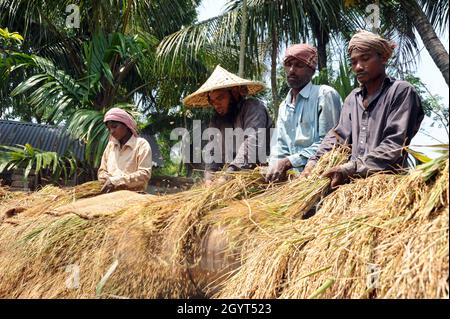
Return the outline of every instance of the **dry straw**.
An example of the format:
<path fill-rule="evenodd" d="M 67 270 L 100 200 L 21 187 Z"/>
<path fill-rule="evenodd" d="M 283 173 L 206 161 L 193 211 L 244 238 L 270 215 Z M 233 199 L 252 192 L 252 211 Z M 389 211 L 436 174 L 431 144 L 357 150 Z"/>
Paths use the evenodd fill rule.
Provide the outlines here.
<path fill-rule="evenodd" d="M 198 187 L 186 192 L 165 196 L 145 196 L 140 201 L 116 211 L 109 210 L 108 203 L 98 197 L 98 203 L 104 204 L 105 214 L 96 213 L 94 218 L 85 218 L 76 214 L 65 214 L 61 216 L 54 216 L 55 208 L 65 210 L 60 201 L 70 202 L 66 190 L 56 195 L 59 199 L 42 206 L 47 199 L 42 199 L 49 189 L 29 196 L 25 210 L 15 217 L 17 223 L 0 223 L 0 296 L 8 298 L 53 298 L 122 297 L 133 298 L 190 297 L 203 294 L 190 277 L 189 266 L 184 261 L 183 253 L 193 248 L 198 230 L 194 227 L 186 227 L 197 223 L 196 218 L 200 218 L 206 212 L 236 198 L 249 197 L 265 188 L 257 172 L 238 174 L 225 183 L 211 188 Z M 79 282 L 67 284 L 67 280 L 73 270 L 78 276 Z M 36 203 L 40 208 L 39 213 L 34 206 Z"/>
<path fill-rule="evenodd" d="M 327 197 L 316 215 L 312 219 L 272 224 L 262 224 L 247 236 L 241 252 L 241 266 L 227 278 L 216 297 L 265 298 L 448 298 L 448 158 L 444 157 L 422 167 L 408 175 L 376 175 L 364 180 L 357 180 L 353 184 L 344 186 Z"/>
<path fill-rule="evenodd" d="M 320 177 L 321 172 L 347 160 L 348 153 L 337 150 L 323 157 L 311 179 L 296 179 L 280 185 L 265 185 L 257 171 L 232 174 L 226 182 L 209 188 L 198 186 L 186 192 L 164 196 L 141 196 L 131 203 L 117 204 L 127 193 L 119 192 L 108 197 L 110 202 L 116 197 L 115 205 L 109 205 L 104 196 L 81 200 L 98 194 L 100 184 L 93 183 L 66 190 L 49 187 L 33 194 L 19 193 L 13 195 L 2 189 L 0 206 L 3 218 L 0 227 L 0 298 L 191 298 L 195 297 L 290 298 L 448 298 L 448 157 L 427 164 L 408 174 L 400 175 L 377 174 L 366 179 L 359 179 L 330 193 L 328 180 Z M 227 244 L 220 261 L 238 260 L 222 269 L 204 267 L 206 240 L 217 228 Z M 301 217 L 318 203 L 316 215 L 304 221 Z M 91 201 L 96 205 L 95 214 L 88 214 Z M 73 209 L 83 206 L 83 215 Z M 104 212 L 98 209 L 99 204 L 104 206 Z M 54 211 L 66 212 L 60 216 Z"/>

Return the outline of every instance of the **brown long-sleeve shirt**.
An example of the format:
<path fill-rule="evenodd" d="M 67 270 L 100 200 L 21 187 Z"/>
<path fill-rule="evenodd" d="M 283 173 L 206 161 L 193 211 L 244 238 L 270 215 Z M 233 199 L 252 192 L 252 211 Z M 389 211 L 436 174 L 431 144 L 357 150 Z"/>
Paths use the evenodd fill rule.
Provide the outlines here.
<path fill-rule="evenodd" d="M 352 152 L 350 162 L 344 165 L 351 175 L 365 177 L 379 171 L 394 171 L 406 166 L 406 153 L 403 147 L 410 144 L 411 140 L 419 130 L 424 114 L 420 98 L 412 85 L 407 82 L 386 77 L 380 90 L 370 102 L 366 110 L 362 102 L 367 91 L 363 88 L 357 88 L 346 99 L 342 110 L 340 120 L 336 127 L 329 132 L 323 141 L 316 154 L 309 160 L 312 164 L 316 163 L 322 155 L 328 152 L 337 144 L 347 144 L 351 146 Z"/>
<path fill-rule="evenodd" d="M 270 150 L 270 129 L 272 126 L 272 121 L 263 102 L 255 98 L 248 98 L 237 105 L 236 113 L 223 117 L 216 115 L 212 118 L 209 127 L 220 130 L 220 137 L 216 136 L 214 142 L 216 146 L 216 150 L 221 149 L 220 160 L 218 161 L 206 164 L 206 173 L 220 170 L 223 166 L 226 163 L 239 169 L 251 168 L 259 163 L 265 163 Z M 236 141 L 235 145 L 231 145 L 232 141 L 226 139 L 226 130 L 242 129 L 245 133 L 241 142 Z M 226 152 L 227 148 L 232 147 L 232 152 L 227 156 Z M 214 158 L 214 150 L 211 150 L 208 155 Z M 264 137 L 262 134 L 258 135 L 259 128 L 264 131 Z M 245 131 L 248 129 L 253 129 L 253 131 Z"/>

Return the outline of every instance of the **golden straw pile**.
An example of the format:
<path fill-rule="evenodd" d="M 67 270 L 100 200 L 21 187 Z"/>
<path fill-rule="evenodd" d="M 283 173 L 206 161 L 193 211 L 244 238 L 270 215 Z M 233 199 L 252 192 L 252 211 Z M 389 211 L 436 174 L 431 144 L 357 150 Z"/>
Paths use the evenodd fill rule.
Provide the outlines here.
<path fill-rule="evenodd" d="M 133 195 L 125 191 L 99 196 L 99 183 L 90 183 L 71 189 L 45 188 L 33 194 L 22 193 L 12 194 L 5 189 L 0 189 L 0 298 L 292 298 L 448 298 L 448 172 L 449 160 L 445 157 L 424 165 L 409 174 L 401 175 L 378 174 L 366 179 L 359 179 L 334 191 L 329 190 L 329 180 L 319 177 L 324 170 L 346 161 L 348 150 L 337 150 L 326 155 L 319 163 L 312 177 L 275 185 L 265 185 L 257 171 L 230 174 L 226 182 L 207 188 L 199 186 L 185 192 L 165 196 Z M 317 211 L 313 217 L 304 220 L 305 212 Z"/>
<path fill-rule="evenodd" d="M 133 204 L 111 212 L 111 207 L 127 198 L 127 192 L 116 192 L 116 202 L 112 203 L 104 199 L 105 195 L 97 196 L 96 211 L 100 205 L 104 207 L 104 214 L 86 215 L 75 212 L 60 214 L 58 210 L 64 211 L 64 204 L 83 203 L 77 199 L 98 194 L 99 184 L 93 183 L 69 191 L 47 187 L 36 193 L 25 196 L 19 200 L 5 200 L 1 203 L 3 220 L 0 227 L 0 298 L 87 298 L 91 297 L 120 298 L 142 298 L 202 296 L 202 292 L 190 278 L 185 253 L 194 248 L 203 231 L 197 221 L 209 211 L 222 205 L 231 200 L 251 196 L 268 188 L 261 181 L 261 176 L 257 172 L 241 173 L 226 182 L 213 188 L 198 187 L 186 192 L 161 197 L 148 195 Z"/>
<path fill-rule="evenodd" d="M 248 226 L 256 230 L 246 235 L 241 252 L 241 266 L 224 280 L 222 289 L 214 296 L 221 298 L 431 298 L 449 298 L 448 273 L 449 260 L 448 247 L 448 226 L 449 222 L 448 205 L 448 158 L 444 158 L 429 165 L 425 165 L 409 175 L 403 176 L 379 174 L 343 187 L 325 198 L 315 217 L 305 220 L 290 220 L 286 218 L 278 218 L 276 223 L 267 222 L 272 218 L 270 210 L 265 211 L 266 215 Z M 259 213 L 257 205 L 256 210 L 250 206 L 245 214 L 250 218 L 253 213 Z"/>

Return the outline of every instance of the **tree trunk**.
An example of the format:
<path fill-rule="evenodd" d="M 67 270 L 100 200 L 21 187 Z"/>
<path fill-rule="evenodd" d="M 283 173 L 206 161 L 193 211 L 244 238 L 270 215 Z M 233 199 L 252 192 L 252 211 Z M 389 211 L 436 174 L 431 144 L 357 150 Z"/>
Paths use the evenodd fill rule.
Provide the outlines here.
<path fill-rule="evenodd" d="M 279 100 L 277 82 L 277 67 L 278 47 L 278 43 L 279 45 L 276 29 L 275 27 L 272 31 L 272 40 L 271 63 L 271 82 L 272 98 L 274 114 L 275 121 L 276 121 L 278 114 L 279 104 Z"/>
<path fill-rule="evenodd" d="M 408 16 L 414 24 L 425 46 L 436 65 L 440 70 L 448 86 L 449 84 L 449 55 L 442 44 L 428 19 L 423 11 L 416 1 L 406 0 L 401 0 L 400 2 Z"/>
<path fill-rule="evenodd" d="M 245 65 L 245 51 L 246 47 L 247 27 L 247 0 L 243 0 L 242 17 L 241 35 L 240 50 L 239 71 L 239 75 L 240 77 L 244 77 L 245 71 L 244 67 Z"/>
<path fill-rule="evenodd" d="M 325 79 L 326 80 L 324 84 L 328 84 L 327 53 L 327 44 L 329 43 L 329 39 L 328 30 L 324 29 L 320 22 L 315 22 L 317 23 L 313 23 L 312 28 L 313 34 L 317 41 L 318 59 L 318 67 L 319 71 L 324 71 L 326 76 Z M 317 17 L 317 21 L 319 21 Z"/>
<path fill-rule="evenodd" d="M 127 6 L 123 19 L 122 33 L 125 34 L 127 33 L 127 29 L 129 21 L 129 18 L 130 16 L 133 3 L 133 1 L 129 1 L 127 4 Z"/>
<path fill-rule="evenodd" d="M 327 45 L 329 40 L 328 35 L 323 32 L 321 29 L 317 39 L 318 43 L 317 47 L 318 53 L 318 65 L 319 71 L 322 71 L 323 69 L 327 70 Z"/>

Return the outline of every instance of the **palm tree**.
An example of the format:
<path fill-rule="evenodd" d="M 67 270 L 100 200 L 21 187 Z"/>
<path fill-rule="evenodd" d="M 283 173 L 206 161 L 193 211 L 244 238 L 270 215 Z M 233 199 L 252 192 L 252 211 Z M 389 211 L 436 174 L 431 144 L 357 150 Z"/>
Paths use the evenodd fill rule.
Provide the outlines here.
<path fill-rule="evenodd" d="M 416 57 L 419 53 L 419 49 L 415 31 L 416 29 L 422 39 L 425 46 L 443 75 L 448 85 L 449 56 L 438 37 L 437 32 L 446 30 L 448 26 L 449 6 L 449 2 L 444 0 L 391 0 L 380 2 L 382 25 L 378 32 L 383 35 L 394 40 L 399 45 L 398 52 L 399 52 L 395 58 L 392 66 L 396 68 L 401 77 L 413 70 L 416 66 L 417 59 Z M 361 17 L 365 15 L 365 10 L 366 6 L 374 2 L 369 0 L 359 2 L 349 9 Z M 366 27 L 363 19 L 356 19 L 357 24 L 362 28 Z"/>
<path fill-rule="evenodd" d="M 76 137 L 85 140 L 87 144 L 86 154 L 88 158 L 93 160 L 94 165 L 98 165 L 104 148 L 108 140 L 108 132 L 102 124 L 103 115 L 110 108 L 118 105 L 132 109 L 134 108 L 128 104 L 132 101 L 130 95 L 121 93 L 126 85 L 123 73 L 131 74 L 128 70 L 131 61 L 142 59 L 139 55 L 147 55 L 150 51 L 148 42 L 138 37 L 123 36 L 120 32 L 107 36 L 98 34 L 83 46 L 83 71 L 82 76 L 76 78 L 59 68 L 51 60 L 35 55 L 11 52 L 9 56 L 13 59 L 16 71 L 22 67 L 32 71 L 33 75 L 22 82 L 11 92 L 12 97 L 28 95 L 28 102 L 32 107 L 46 122 L 55 124 L 66 123 L 70 132 Z M 117 67 L 117 71 L 109 68 L 113 62 Z M 139 73 L 139 66 L 134 72 Z"/>
<path fill-rule="evenodd" d="M 425 12 L 421 7 L 419 3 L 414 0 L 399 0 L 400 3 L 416 28 L 425 46 L 433 60 L 441 72 L 448 86 L 449 84 L 449 55 L 436 33 L 435 28 L 440 26 L 442 29 L 444 25 L 448 25 L 449 7 L 449 1 L 420 1 L 425 8 Z M 434 21 L 435 29 L 433 26 Z"/>
<path fill-rule="evenodd" d="M 196 16 L 196 7 L 201 0 L 117 1 L 80 1 L 81 24 L 78 30 L 65 28 L 65 6 L 73 1 L 44 1 L 0 0 L 0 23 L 25 35 L 25 41 L 22 47 L 9 53 L 9 58 L 0 60 L 0 69 L 9 76 L 6 85 L 0 89 L 3 97 L 12 92 L 15 101 L 22 101 L 27 95 L 27 103 L 33 107 L 33 116 L 46 122 L 66 125 L 76 137 L 82 138 L 88 142 L 88 154 L 96 165 L 107 141 L 107 131 L 101 123 L 102 115 L 112 106 L 132 104 L 138 96 L 142 113 L 151 114 L 161 108 L 169 108 L 179 104 L 180 96 L 193 89 L 207 74 L 207 66 L 210 61 L 215 62 L 207 51 L 186 65 L 180 61 L 173 63 L 179 68 L 167 68 L 165 64 L 155 64 L 156 48 L 161 38 L 192 22 Z M 17 85 L 10 82 L 13 78 L 21 78 Z"/>
<path fill-rule="evenodd" d="M 244 9 L 244 0 L 228 0 L 224 14 L 219 16 L 185 28 L 165 38 L 161 43 L 158 50 L 158 54 L 162 61 L 177 60 L 173 57 L 190 56 L 196 56 L 204 47 L 213 48 L 215 52 L 233 51 L 236 43 L 246 42 L 246 60 L 255 61 L 257 65 L 261 65 L 266 56 L 270 53 L 271 65 L 271 80 L 273 100 L 278 102 L 276 74 L 277 58 L 281 47 L 286 44 L 316 39 L 309 26 L 313 21 L 317 26 L 317 33 L 323 38 L 330 28 L 336 28 L 340 25 L 338 15 L 342 6 L 342 2 L 316 0 L 318 1 L 262 0 L 247 0 L 248 19 L 243 19 Z M 250 76 L 261 77 L 262 66 L 244 74 Z M 319 43 L 321 52 L 326 52 L 327 39 Z M 242 39 L 241 31 L 246 23 L 248 27 L 246 34 L 246 39 Z M 321 53 L 321 66 L 326 67 L 326 59 Z M 279 103 L 274 102 L 275 109 Z"/>
<path fill-rule="evenodd" d="M 44 1 L 0 0 L 0 24 L 18 32 L 24 36 L 26 40 L 23 46 L 23 52 L 35 54 L 50 59 L 70 74 L 76 77 L 82 74 L 83 42 L 90 39 L 97 34 L 110 34 L 119 32 L 125 35 L 139 35 L 145 38 L 151 45 L 156 46 L 163 37 L 178 30 L 184 25 L 192 23 L 196 16 L 196 7 L 201 0 L 181 0 L 173 1 L 165 0 L 153 1 L 141 0 L 83 1 L 79 2 L 81 20 L 80 29 L 67 29 L 65 25 L 65 7 L 74 1 L 67 0 L 59 1 L 50 0 Z M 149 79 L 155 78 L 154 55 L 150 55 L 145 61 L 139 61 L 142 65 L 140 70 L 146 72 L 141 76 Z M 98 99 L 107 105 L 114 88 L 108 86 L 108 81 L 103 81 L 105 96 Z M 134 93 L 146 96 L 155 88 L 150 89 L 142 83 L 136 83 L 131 90 L 142 87 Z M 124 78 L 128 78 L 137 61 L 130 59 L 121 74 Z M 118 58 L 112 60 L 110 67 L 112 72 L 120 71 Z M 196 68 L 201 72 L 201 68 Z M 167 74 L 166 69 L 163 74 Z"/>
<path fill-rule="evenodd" d="M 247 0 L 243 0 L 242 14 L 242 18 L 243 22 L 241 28 L 241 33 L 240 37 L 241 37 L 240 49 L 239 70 L 239 75 L 240 77 L 244 77 L 244 72 L 245 72 L 244 68 L 245 64 L 245 51 L 247 33 L 247 29 L 248 21 L 247 22 L 248 11 Z"/>

